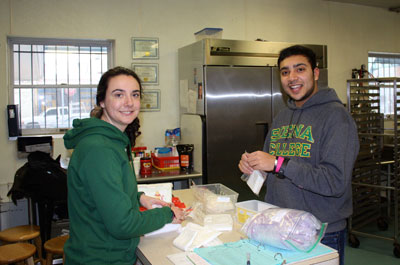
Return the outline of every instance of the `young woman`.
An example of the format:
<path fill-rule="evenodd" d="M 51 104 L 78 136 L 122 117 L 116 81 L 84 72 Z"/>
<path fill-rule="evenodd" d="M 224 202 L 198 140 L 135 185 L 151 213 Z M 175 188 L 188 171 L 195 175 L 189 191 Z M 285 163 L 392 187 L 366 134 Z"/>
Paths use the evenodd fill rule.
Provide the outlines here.
<path fill-rule="evenodd" d="M 159 229 L 167 223 L 180 223 L 184 216 L 182 211 L 175 207 L 169 207 L 168 203 L 147 196 L 137 191 L 137 183 L 129 153 L 139 133 L 139 123 L 138 116 L 140 108 L 141 86 L 140 79 L 132 70 L 120 67 L 116 67 L 105 72 L 100 80 L 96 97 L 97 111 L 94 117 L 86 119 L 77 119 L 73 121 L 73 129 L 69 130 L 64 137 L 65 148 L 74 149 L 68 169 L 68 206 L 70 222 L 70 237 L 64 248 L 66 259 L 66 264 L 126 264 L 133 265 L 136 259 L 135 251 L 141 235 Z M 150 210 L 143 212 L 139 211 L 140 204 Z M 154 204 L 162 207 L 153 209 Z"/>

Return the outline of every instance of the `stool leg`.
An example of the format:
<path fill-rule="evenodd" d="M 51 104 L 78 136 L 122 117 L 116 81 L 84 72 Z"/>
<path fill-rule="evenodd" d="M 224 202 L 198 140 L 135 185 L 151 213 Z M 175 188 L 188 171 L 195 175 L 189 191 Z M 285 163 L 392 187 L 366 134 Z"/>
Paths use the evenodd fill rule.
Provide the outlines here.
<path fill-rule="evenodd" d="M 53 257 L 52 253 L 47 252 L 46 257 L 46 261 L 45 265 L 52 265 Z"/>
<path fill-rule="evenodd" d="M 42 241 L 40 236 L 36 238 L 35 237 L 34 242 L 35 244 L 37 249 L 38 257 L 41 263 L 43 262 L 42 253 Z"/>
<path fill-rule="evenodd" d="M 34 262 L 33 257 L 31 257 L 26 260 L 26 261 L 28 265 L 34 265 Z"/>

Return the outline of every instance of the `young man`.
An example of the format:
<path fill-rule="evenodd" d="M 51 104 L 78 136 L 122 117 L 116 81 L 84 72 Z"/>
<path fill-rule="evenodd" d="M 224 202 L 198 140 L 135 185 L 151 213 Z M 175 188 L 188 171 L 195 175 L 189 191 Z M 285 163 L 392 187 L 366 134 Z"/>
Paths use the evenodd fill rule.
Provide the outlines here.
<path fill-rule="evenodd" d="M 260 170 L 268 172 L 266 184 L 267 190 L 265 200 L 269 203 L 285 208 L 299 209 L 312 213 L 322 222 L 328 222 L 327 232 L 321 242 L 338 250 L 340 255 L 340 264 L 344 263 L 344 252 L 346 228 L 346 220 L 352 213 L 352 192 L 351 185 L 352 171 L 359 149 L 359 144 L 356 126 L 354 121 L 344 107 L 333 89 L 318 89 L 317 81 L 319 77 L 319 70 L 316 65 L 316 59 L 313 51 L 305 47 L 296 45 L 287 48 L 281 51 L 278 61 L 282 86 L 285 92 L 289 96 L 288 107 L 279 113 L 275 118 L 266 139 L 263 151 L 243 154 L 239 164 L 240 170 L 246 174 L 251 174 L 253 170 Z"/>

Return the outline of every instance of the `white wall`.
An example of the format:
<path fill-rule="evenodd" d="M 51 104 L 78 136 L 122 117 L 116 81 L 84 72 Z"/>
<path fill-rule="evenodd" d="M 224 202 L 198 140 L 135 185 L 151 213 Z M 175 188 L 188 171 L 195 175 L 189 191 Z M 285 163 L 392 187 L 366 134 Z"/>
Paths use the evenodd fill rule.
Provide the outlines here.
<path fill-rule="evenodd" d="M 400 14 L 376 8 L 314 0 L 120 0 L 0 0 L 0 108 L 3 113 L 0 117 L 0 184 L 12 182 L 15 171 L 26 161 L 16 159 L 16 142 L 8 140 L 6 115 L 5 111 L 9 96 L 9 76 L 7 65 L 7 36 L 115 39 L 115 65 L 131 67 L 131 37 L 158 37 L 160 42 L 160 59 L 152 62 L 159 62 L 160 84 L 156 88 L 161 89 L 161 112 L 141 113 L 142 134 L 137 143 L 152 148 L 163 144 L 165 129 L 179 127 L 177 55 L 177 49 L 195 41 L 193 33 L 207 27 L 223 27 L 223 38 L 228 39 L 253 40 L 257 38 L 274 41 L 328 45 L 329 86 L 335 88 L 342 101 L 346 102 L 346 79 L 350 78 L 352 68 L 359 68 L 361 64 L 367 64 L 367 51 L 400 52 L 400 38 L 398 31 L 400 24 Z M 55 155 L 67 153 L 63 148 L 62 139 L 55 139 Z"/>

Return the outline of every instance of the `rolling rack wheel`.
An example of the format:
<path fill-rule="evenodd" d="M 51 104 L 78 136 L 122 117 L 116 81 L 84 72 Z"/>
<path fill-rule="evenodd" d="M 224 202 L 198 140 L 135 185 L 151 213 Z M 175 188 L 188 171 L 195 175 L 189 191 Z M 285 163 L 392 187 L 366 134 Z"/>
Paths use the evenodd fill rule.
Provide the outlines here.
<path fill-rule="evenodd" d="M 354 248 L 358 248 L 360 244 L 360 242 L 356 236 L 350 233 L 349 236 L 348 242 L 349 242 L 350 247 Z"/>
<path fill-rule="evenodd" d="M 400 244 L 396 243 L 394 243 L 394 246 L 393 253 L 396 258 L 400 258 Z"/>
<path fill-rule="evenodd" d="M 389 226 L 388 227 L 388 223 L 384 217 L 379 217 L 377 220 L 377 226 L 380 231 L 387 231 Z"/>

